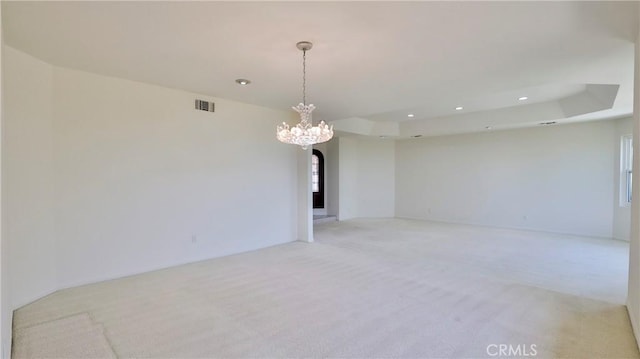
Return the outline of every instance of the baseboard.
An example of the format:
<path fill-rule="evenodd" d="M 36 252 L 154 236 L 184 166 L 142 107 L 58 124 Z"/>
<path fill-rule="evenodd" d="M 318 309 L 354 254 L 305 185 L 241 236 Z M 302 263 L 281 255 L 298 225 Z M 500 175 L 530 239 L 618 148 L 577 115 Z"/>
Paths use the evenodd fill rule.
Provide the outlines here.
<path fill-rule="evenodd" d="M 561 231 L 556 231 L 532 227 L 499 225 L 473 222 L 467 222 L 435 218 L 423 218 L 413 217 L 397 216 L 392 218 L 426 221 L 441 223 L 463 225 L 483 227 L 500 229 L 519 230 L 555 234 L 577 236 L 594 238 L 605 239 L 616 239 L 611 236 L 600 235 L 587 233 L 581 233 Z"/>
<path fill-rule="evenodd" d="M 85 279 L 62 282 L 58 283 L 58 287 L 47 295 L 63 290 L 115 280 L 126 278 L 176 267 L 184 266 L 220 258 L 254 251 L 276 246 L 287 244 L 298 240 L 293 238 L 285 241 L 271 243 L 253 248 L 242 248 L 234 251 L 217 253 L 212 255 L 208 254 L 201 257 L 193 257 L 170 263 L 157 265 L 114 273 L 89 279 Z M 44 295 L 41 297 L 35 298 L 34 301 L 46 296 Z"/>
<path fill-rule="evenodd" d="M 640 351 L 640 328 L 636 328 L 639 323 L 637 321 L 637 316 L 631 308 L 633 307 L 627 303 L 626 307 L 629 318 L 634 336 L 636 340 L 636 344 Z"/>
<path fill-rule="evenodd" d="M 59 288 L 50 288 L 48 289 L 40 292 L 34 295 L 32 295 L 25 299 L 18 301 L 15 302 L 17 303 L 12 303 L 13 305 L 11 313 L 11 315 L 13 315 L 13 311 L 17 310 L 38 300 L 48 296 L 60 290 Z"/>
<path fill-rule="evenodd" d="M 13 339 L 13 309 L 7 313 L 8 317 L 6 320 L 8 321 L 8 328 L 7 332 L 2 337 L 1 347 L 2 349 L 0 354 L 3 359 L 9 359 L 11 358 Z M 4 327 L 4 323 L 1 325 Z M 6 330 L 2 330 L 3 333 Z"/>

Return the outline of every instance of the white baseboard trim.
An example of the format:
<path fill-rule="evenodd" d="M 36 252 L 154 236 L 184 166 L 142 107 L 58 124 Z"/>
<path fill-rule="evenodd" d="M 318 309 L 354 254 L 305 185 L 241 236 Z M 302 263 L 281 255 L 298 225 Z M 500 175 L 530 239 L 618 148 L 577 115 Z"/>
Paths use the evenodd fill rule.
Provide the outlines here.
<path fill-rule="evenodd" d="M 501 229 L 520 230 L 554 234 L 578 236 L 595 238 L 606 239 L 615 239 L 611 236 L 601 235 L 597 234 L 576 232 L 558 231 L 533 227 L 490 224 L 475 222 L 468 222 L 436 218 L 425 218 L 405 216 L 396 216 L 393 218 L 403 219 L 427 221 L 451 224 L 466 225 Z"/>
<path fill-rule="evenodd" d="M 629 318 L 634 336 L 636 340 L 636 344 L 639 348 L 640 350 L 640 328 L 636 328 L 639 323 L 637 321 L 637 316 L 631 308 L 634 307 L 628 303 L 627 303 L 626 307 Z"/>

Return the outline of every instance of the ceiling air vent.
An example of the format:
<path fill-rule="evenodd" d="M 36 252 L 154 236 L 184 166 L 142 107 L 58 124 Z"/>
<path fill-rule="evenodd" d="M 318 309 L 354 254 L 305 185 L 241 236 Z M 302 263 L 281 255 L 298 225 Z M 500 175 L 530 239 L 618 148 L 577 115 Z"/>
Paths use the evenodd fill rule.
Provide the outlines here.
<path fill-rule="evenodd" d="M 214 112 L 215 110 L 215 103 L 196 99 L 195 102 L 195 109 L 210 112 Z"/>
<path fill-rule="evenodd" d="M 556 121 L 550 121 L 548 122 L 544 122 L 538 123 L 541 125 L 553 125 L 557 123 Z"/>

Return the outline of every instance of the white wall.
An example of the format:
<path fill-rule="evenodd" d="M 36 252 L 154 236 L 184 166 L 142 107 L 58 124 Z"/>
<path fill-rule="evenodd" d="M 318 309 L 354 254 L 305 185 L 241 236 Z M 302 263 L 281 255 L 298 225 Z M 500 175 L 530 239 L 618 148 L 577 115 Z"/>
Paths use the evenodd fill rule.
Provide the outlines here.
<path fill-rule="evenodd" d="M 339 175 L 339 154 L 340 148 L 339 146 L 340 140 L 335 138 L 326 143 L 325 165 L 326 173 L 325 172 L 326 185 L 325 189 L 326 195 L 326 201 L 325 206 L 327 210 L 327 214 L 338 217 L 339 209 L 339 194 L 340 190 Z"/>
<path fill-rule="evenodd" d="M 358 217 L 358 213 L 357 194 L 358 190 L 357 167 L 358 162 L 357 151 L 357 142 L 356 138 L 340 137 L 337 140 L 339 141 L 338 170 L 339 181 L 338 210 L 338 220 L 346 220 Z"/>
<path fill-rule="evenodd" d="M 394 141 L 381 139 L 357 139 L 357 183 L 358 189 L 356 193 L 358 214 L 358 217 L 378 218 L 395 217 L 395 145 Z"/>
<path fill-rule="evenodd" d="M 624 189 L 623 182 L 625 177 L 621 176 L 620 157 L 621 157 L 620 144 L 622 136 L 632 134 L 633 128 L 633 118 L 626 118 L 624 119 L 615 120 L 616 125 L 615 129 L 614 140 L 618 143 L 617 148 L 614 149 L 614 185 L 613 208 L 613 230 L 612 237 L 616 239 L 629 241 L 630 237 L 630 230 L 631 208 L 629 205 L 621 205 L 620 200 L 621 185 Z"/>
<path fill-rule="evenodd" d="M 560 125 L 528 129 L 406 140 L 396 142 L 396 216 L 403 217 L 505 227 L 525 228 L 555 232 L 610 237 L 612 233 L 612 220 L 614 151 L 618 145 L 615 135 L 615 124 L 612 120 L 570 125 Z"/>
<path fill-rule="evenodd" d="M 204 97 L 180 91 L 66 69 L 54 68 L 54 121 L 56 230 L 59 286 L 66 287 L 259 248 L 296 239 L 296 155 L 299 148 L 282 144 L 274 138 L 275 125 L 291 117 L 290 113 L 217 99 L 215 113 L 194 110 L 194 99 Z"/>
<path fill-rule="evenodd" d="M 274 134 L 276 124 L 294 117 L 290 113 L 218 99 L 213 99 L 180 91 L 50 66 L 6 46 L 3 55 L 3 87 L 12 91 L 4 93 L 2 158 L 3 162 L 3 192 L 12 194 L 3 198 L 4 229 L 11 253 L 11 304 L 13 309 L 53 290 L 293 241 L 297 236 L 297 147 L 285 145 L 277 141 Z M 198 111 L 193 108 L 195 98 L 216 101 L 216 113 Z"/>
<path fill-rule="evenodd" d="M 32 57 L 6 46 L 3 50 L 3 87 L 10 90 L 4 92 L 4 104 L 2 154 L 2 199 L 3 227 L 10 253 L 9 263 L 11 276 L 9 283 L 12 305 L 20 306 L 55 290 L 56 286 L 56 246 L 54 234 L 54 211 L 53 194 L 54 170 L 52 132 L 53 128 L 52 107 L 52 89 L 53 71 L 51 66 Z"/>
<path fill-rule="evenodd" d="M 395 146 L 393 141 L 367 138 L 352 138 L 340 137 L 339 142 L 339 221 L 359 217 L 394 217 L 395 181 L 394 165 L 395 161 Z"/>

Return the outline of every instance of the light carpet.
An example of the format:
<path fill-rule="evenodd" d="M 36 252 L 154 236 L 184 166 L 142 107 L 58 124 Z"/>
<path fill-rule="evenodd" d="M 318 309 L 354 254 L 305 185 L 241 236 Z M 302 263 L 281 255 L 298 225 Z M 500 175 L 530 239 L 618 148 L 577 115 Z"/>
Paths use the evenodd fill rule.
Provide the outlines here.
<path fill-rule="evenodd" d="M 46 341 L 47 352 L 33 351 L 30 347 L 42 348 L 42 334 L 25 338 L 21 334 L 45 324 L 52 333 L 64 329 L 63 319 L 85 314 L 102 327 L 113 354 L 96 349 L 91 357 L 208 358 L 354 357 L 365 358 L 491 358 L 500 345 L 540 358 L 640 358 L 625 309 L 628 251 L 628 243 L 604 239 L 407 220 L 393 219 L 385 220 L 358 220 L 320 224 L 315 229 L 315 244 L 297 242 L 246 253 L 61 291 L 16 310 L 14 319 L 15 357 L 89 357 L 73 351 L 64 341 L 56 348 L 52 340 Z"/>
<path fill-rule="evenodd" d="M 14 349 L 15 357 L 41 358 L 45 357 L 60 358 L 116 358 L 104 334 L 102 326 L 93 322 L 87 313 L 75 315 L 19 329 L 14 332 Z"/>

